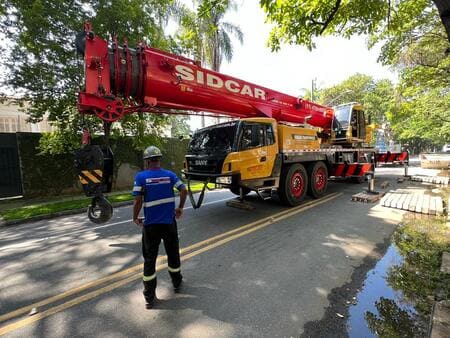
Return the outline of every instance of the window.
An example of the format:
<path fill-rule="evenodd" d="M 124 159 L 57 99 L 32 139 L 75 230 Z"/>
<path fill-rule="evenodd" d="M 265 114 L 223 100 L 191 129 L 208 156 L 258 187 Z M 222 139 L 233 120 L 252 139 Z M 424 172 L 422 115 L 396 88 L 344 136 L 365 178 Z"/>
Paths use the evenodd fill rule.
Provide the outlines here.
<path fill-rule="evenodd" d="M 245 124 L 242 131 L 242 135 L 240 145 L 240 149 L 243 150 L 264 146 L 264 129 L 262 125 L 256 124 Z"/>
<path fill-rule="evenodd" d="M 271 145 L 275 143 L 275 139 L 273 130 L 273 126 L 270 124 L 265 126 L 266 128 L 266 145 Z"/>
<path fill-rule="evenodd" d="M 11 118 L 13 119 L 10 119 L 10 122 L 11 132 L 16 132 L 18 131 L 17 120 L 15 118 Z"/>
<path fill-rule="evenodd" d="M 10 130 L 9 119 L 5 118 L 0 118 L 0 132 L 9 132 Z"/>

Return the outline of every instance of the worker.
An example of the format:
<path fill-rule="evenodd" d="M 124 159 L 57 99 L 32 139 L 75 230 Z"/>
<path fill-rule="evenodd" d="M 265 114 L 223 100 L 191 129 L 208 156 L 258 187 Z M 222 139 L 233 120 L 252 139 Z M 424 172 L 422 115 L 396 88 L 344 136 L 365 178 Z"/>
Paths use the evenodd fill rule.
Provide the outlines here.
<path fill-rule="evenodd" d="M 143 278 L 144 289 L 143 293 L 148 310 L 153 307 L 157 299 L 155 293 L 157 282 L 155 267 L 160 243 L 162 238 L 168 259 L 168 269 L 175 292 L 179 291 L 182 281 L 180 265 L 179 243 L 176 220 L 182 216 L 187 194 L 187 188 L 174 172 L 160 168 L 162 154 L 160 149 L 154 146 L 146 148 L 143 155 L 145 170 L 136 174 L 133 190 L 134 199 L 133 214 L 133 220 L 142 230 L 142 249 L 144 261 Z M 175 208 L 174 187 L 180 191 L 179 207 Z M 142 206 L 144 206 L 144 218 L 139 217 Z"/>

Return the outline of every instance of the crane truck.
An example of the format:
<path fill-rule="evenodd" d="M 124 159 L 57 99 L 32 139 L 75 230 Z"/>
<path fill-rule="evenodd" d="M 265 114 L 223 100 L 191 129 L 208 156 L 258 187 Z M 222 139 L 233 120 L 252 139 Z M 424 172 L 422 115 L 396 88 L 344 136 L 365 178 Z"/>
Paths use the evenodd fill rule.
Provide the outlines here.
<path fill-rule="evenodd" d="M 315 199 L 325 194 L 329 178 L 349 178 L 360 182 L 368 174 L 374 173 L 375 149 L 368 147 L 372 131 L 362 106 L 356 103 L 351 103 L 332 108 L 203 68 L 197 61 L 139 44 L 136 48 L 129 48 L 127 42 L 119 44 L 115 38 L 111 43 L 95 35 L 90 24 L 85 24 L 85 31 L 77 37 L 76 44 L 78 51 L 84 55 L 85 71 L 85 87 L 78 95 L 78 109 L 81 114 L 95 114 L 108 126 L 127 114 L 138 113 L 196 114 L 205 112 L 214 116 L 227 116 L 237 119 L 198 130 L 193 134 L 186 153 L 182 175 L 189 182 L 193 180 L 204 182 L 204 187 L 197 202 L 189 188 L 189 194 L 194 208 L 200 207 L 207 183 L 215 183 L 228 188 L 242 198 L 252 190 L 265 200 L 276 192 L 281 202 L 289 206 L 299 205 L 308 192 Z M 77 154 L 76 161 L 80 179 L 86 194 L 94 198 L 88 213 L 90 220 L 99 223 L 108 220 L 112 213 L 112 208 L 102 194 L 110 189 L 112 152 L 108 148 L 89 145 L 85 134 L 84 146 Z"/>

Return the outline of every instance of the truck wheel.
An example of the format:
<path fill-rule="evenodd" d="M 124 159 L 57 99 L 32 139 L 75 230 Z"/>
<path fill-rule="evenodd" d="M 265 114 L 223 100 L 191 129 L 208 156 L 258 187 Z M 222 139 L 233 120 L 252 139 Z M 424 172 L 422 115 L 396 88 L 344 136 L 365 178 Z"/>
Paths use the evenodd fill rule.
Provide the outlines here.
<path fill-rule="evenodd" d="M 293 164 L 293 165 L 286 167 L 285 166 L 282 170 L 279 191 L 279 197 L 282 203 L 289 206 L 295 206 L 301 203 L 307 191 L 308 182 L 308 178 L 307 173 L 305 167 L 301 164 Z"/>
<path fill-rule="evenodd" d="M 230 191 L 234 194 L 238 196 L 240 196 L 240 191 L 239 187 L 230 187 Z M 242 190 L 243 188 L 243 196 L 245 196 L 249 194 L 251 190 L 247 188 L 243 187 Z"/>
<path fill-rule="evenodd" d="M 319 162 L 310 163 L 308 167 L 308 175 L 309 179 L 308 190 L 308 194 L 314 198 L 318 198 L 322 196 L 326 192 L 327 188 L 328 180 L 328 171 L 326 165 L 321 161 L 317 161 Z"/>

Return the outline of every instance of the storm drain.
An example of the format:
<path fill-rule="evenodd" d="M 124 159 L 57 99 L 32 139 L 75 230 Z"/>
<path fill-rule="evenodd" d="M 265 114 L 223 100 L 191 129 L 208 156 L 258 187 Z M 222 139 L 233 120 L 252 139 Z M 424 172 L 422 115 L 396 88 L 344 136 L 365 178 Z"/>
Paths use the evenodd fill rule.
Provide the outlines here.
<path fill-rule="evenodd" d="M 385 207 L 394 208 L 413 212 L 418 213 L 430 215 L 443 215 L 444 211 L 443 202 L 441 197 L 437 196 L 426 195 L 422 193 L 398 192 L 388 192 L 381 200 L 381 205 Z"/>

